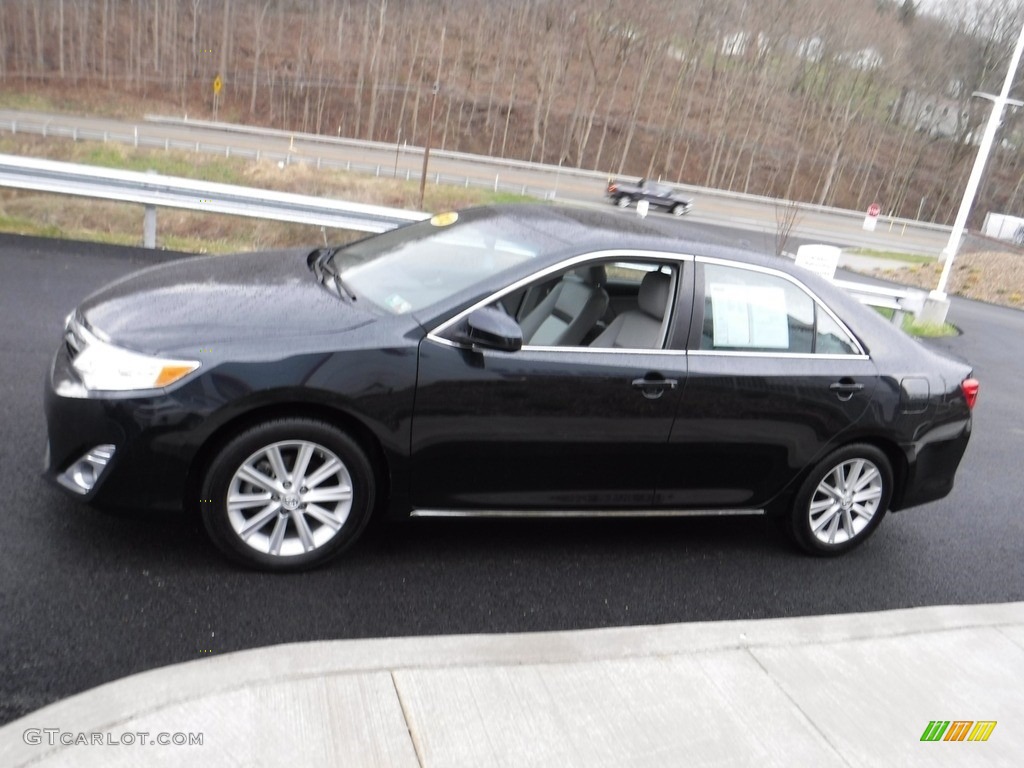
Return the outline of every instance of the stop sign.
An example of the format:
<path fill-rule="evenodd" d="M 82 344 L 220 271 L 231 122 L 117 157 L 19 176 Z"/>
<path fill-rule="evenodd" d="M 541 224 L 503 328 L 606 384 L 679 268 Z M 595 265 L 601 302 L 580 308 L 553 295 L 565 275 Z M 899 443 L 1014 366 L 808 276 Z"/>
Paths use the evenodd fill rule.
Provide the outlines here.
<path fill-rule="evenodd" d="M 880 212 L 880 205 L 876 203 L 872 203 L 869 207 L 867 212 L 868 216 L 875 217 L 879 216 Z"/>

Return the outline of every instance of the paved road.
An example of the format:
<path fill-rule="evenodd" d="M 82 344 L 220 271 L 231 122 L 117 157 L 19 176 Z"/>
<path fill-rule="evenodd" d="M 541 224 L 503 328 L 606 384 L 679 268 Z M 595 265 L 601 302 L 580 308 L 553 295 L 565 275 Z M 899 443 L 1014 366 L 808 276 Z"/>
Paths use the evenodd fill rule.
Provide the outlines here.
<path fill-rule="evenodd" d="M 953 603 L 989 603 L 1024 600 L 1024 525 L 1021 514 L 1024 413 L 1020 407 L 1019 385 L 1024 379 L 1024 313 L 954 299 L 951 316 L 965 333 L 940 345 L 974 360 L 982 386 L 974 435 L 951 498 L 889 518 L 876 536 L 854 554 L 832 562 L 807 558 L 792 551 L 763 520 L 752 519 L 605 521 L 421 521 L 394 529 L 375 529 L 344 559 L 311 574 L 271 576 L 233 569 L 207 542 L 196 520 L 150 515 L 113 517 L 85 508 L 45 485 L 38 477 L 44 440 L 41 386 L 66 313 L 93 288 L 168 255 L 148 251 L 0 236 L 0 449 L 0 485 L 4 490 L 0 525 L 0 724 L 78 691 L 146 669 L 245 648 L 309 640 L 461 633 L 493 633 L 840 613 Z"/>
<path fill-rule="evenodd" d="M 0 131 L 43 132 L 50 136 L 108 138 L 141 146 L 182 148 L 188 150 L 271 158 L 299 162 L 346 164 L 380 175 L 419 179 L 422 168 L 422 148 L 314 138 L 299 133 L 273 132 L 266 134 L 224 129 L 212 124 L 134 121 L 0 109 Z M 553 194 L 560 200 L 594 203 L 603 200 L 606 178 L 600 174 L 580 175 L 559 167 L 518 167 L 476 156 L 445 152 L 436 146 L 430 157 L 428 177 L 432 182 L 437 176 L 450 183 L 489 187 L 547 196 Z M 874 232 L 863 231 L 863 215 L 831 209 L 803 209 L 790 221 L 794 235 L 813 241 L 886 250 L 902 250 L 938 255 L 948 240 L 948 228 L 880 221 Z M 790 212 L 771 201 L 751 197 L 747 198 L 691 187 L 697 197 L 691 218 L 699 222 L 723 226 L 740 226 L 773 236 Z"/>

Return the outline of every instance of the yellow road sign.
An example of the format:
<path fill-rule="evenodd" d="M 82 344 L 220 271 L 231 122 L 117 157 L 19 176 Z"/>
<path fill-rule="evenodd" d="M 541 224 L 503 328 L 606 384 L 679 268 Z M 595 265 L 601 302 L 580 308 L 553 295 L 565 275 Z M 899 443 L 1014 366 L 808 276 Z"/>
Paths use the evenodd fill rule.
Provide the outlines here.
<path fill-rule="evenodd" d="M 215 95 L 219 95 L 223 85 L 221 77 L 218 74 L 213 81 L 213 91 Z"/>

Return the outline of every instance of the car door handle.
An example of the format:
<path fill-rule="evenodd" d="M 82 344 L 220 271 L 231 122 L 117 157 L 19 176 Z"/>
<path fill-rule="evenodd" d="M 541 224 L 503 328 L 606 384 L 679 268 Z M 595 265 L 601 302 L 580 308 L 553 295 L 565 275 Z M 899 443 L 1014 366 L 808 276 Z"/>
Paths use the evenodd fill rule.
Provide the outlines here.
<path fill-rule="evenodd" d="M 678 387 L 678 380 L 672 379 L 656 378 L 637 378 L 632 381 L 633 388 L 639 389 L 645 398 L 650 399 L 657 399 L 661 397 L 665 390 L 672 390 Z"/>
<path fill-rule="evenodd" d="M 830 391 L 834 392 L 841 401 L 849 401 L 855 393 L 864 389 L 864 385 L 855 381 L 850 378 L 844 378 L 839 381 L 835 382 L 830 385 Z"/>

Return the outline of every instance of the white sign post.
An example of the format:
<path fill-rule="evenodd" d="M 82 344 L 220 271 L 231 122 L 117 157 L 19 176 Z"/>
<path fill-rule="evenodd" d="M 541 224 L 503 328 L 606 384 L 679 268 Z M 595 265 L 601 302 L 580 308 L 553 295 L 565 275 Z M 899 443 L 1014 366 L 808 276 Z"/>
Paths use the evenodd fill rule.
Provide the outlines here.
<path fill-rule="evenodd" d="M 821 244 L 806 244 L 798 247 L 795 265 L 801 267 L 821 276 L 830 281 L 834 279 L 841 251 L 838 247 Z"/>
<path fill-rule="evenodd" d="M 640 199 L 637 203 L 636 209 L 639 217 L 644 218 L 647 216 L 649 208 L 649 202 L 645 199 Z"/>

